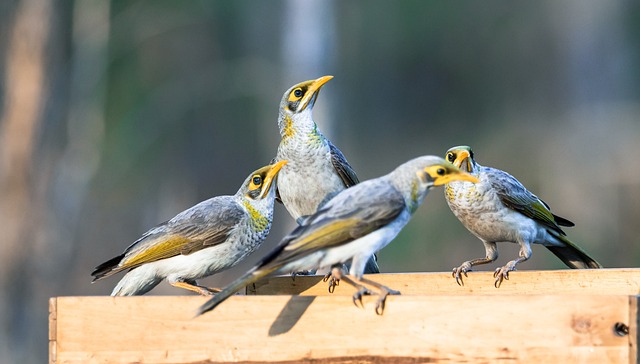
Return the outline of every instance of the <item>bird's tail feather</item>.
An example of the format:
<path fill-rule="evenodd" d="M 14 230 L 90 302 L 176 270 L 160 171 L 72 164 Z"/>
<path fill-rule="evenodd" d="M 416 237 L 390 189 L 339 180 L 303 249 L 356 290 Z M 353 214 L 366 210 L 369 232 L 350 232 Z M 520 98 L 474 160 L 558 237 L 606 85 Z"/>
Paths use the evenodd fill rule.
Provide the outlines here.
<path fill-rule="evenodd" d="M 569 267 L 575 269 L 602 268 L 604 267 L 583 250 L 564 236 L 559 234 L 552 234 L 555 238 L 565 244 L 564 246 L 546 246 L 549 250 Z"/>
<path fill-rule="evenodd" d="M 91 274 L 94 278 L 93 277 L 92 283 L 98 280 L 109 276 L 120 271 L 116 269 L 123 258 L 125 254 L 122 254 L 109 260 L 97 266 Z"/>
<path fill-rule="evenodd" d="M 198 309 L 196 317 L 216 308 L 220 304 L 239 290 L 244 287 L 255 282 L 276 270 L 277 269 L 268 269 L 264 268 L 260 269 L 254 268 L 222 289 L 219 293 L 217 293 L 209 300 L 201 306 Z"/>

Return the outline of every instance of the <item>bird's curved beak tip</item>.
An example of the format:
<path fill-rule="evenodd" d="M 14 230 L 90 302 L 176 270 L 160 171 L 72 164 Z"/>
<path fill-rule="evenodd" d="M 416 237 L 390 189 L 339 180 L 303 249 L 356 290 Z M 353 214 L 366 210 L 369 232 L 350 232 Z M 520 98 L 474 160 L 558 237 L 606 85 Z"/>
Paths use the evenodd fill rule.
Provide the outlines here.
<path fill-rule="evenodd" d="M 334 76 L 330 75 L 325 75 L 327 76 L 323 76 L 315 80 L 314 85 L 315 86 L 316 84 L 318 88 L 319 87 L 323 85 L 330 80 L 334 78 Z"/>
<path fill-rule="evenodd" d="M 276 177 L 279 172 L 288 162 L 287 160 L 282 160 L 272 165 L 265 178 L 265 185 L 262 190 L 260 197 L 261 198 L 265 197 L 272 188 L 273 183 L 276 179 Z"/>
<path fill-rule="evenodd" d="M 480 180 L 476 177 L 467 173 L 462 173 L 460 177 L 462 177 L 459 179 L 466 181 L 474 183 L 478 183 L 479 181 Z"/>
<path fill-rule="evenodd" d="M 309 87 L 308 91 L 303 99 L 300 104 L 299 111 L 305 110 L 310 103 L 314 103 L 318 93 L 321 87 L 326 83 L 334 77 L 330 75 L 326 75 L 328 76 L 323 76 L 315 80 Z"/>

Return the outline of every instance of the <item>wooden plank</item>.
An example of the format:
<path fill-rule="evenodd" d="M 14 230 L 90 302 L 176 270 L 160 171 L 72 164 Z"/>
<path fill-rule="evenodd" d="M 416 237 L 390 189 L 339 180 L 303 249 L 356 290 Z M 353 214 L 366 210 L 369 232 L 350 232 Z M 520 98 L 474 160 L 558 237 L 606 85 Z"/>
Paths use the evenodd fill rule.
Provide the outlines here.
<path fill-rule="evenodd" d="M 364 310 L 354 306 L 348 296 L 234 296 L 210 313 L 194 318 L 194 312 L 207 298 L 192 296 L 91 297 L 59 297 L 56 306 L 57 329 L 54 344 L 58 363 L 213 363 L 226 361 L 290 363 L 299 362 L 337 363 L 496 362 L 542 362 L 621 363 L 630 361 L 630 336 L 617 336 L 612 327 L 617 323 L 630 324 L 630 299 L 624 295 L 530 295 L 502 296 L 478 295 L 474 296 L 389 296 L 384 316 L 377 316 L 373 311 L 375 297 L 364 297 Z"/>
<path fill-rule="evenodd" d="M 57 351 L 56 353 L 57 345 L 57 298 L 54 297 L 49 300 L 49 364 L 57 364 Z"/>
<path fill-rule="evenodd" d="M 399 291 L 405 295 L 464 295 L 475 294 L 502 295 L 525 294 L 570 294 L 609 295 L 613 294 L 632 295 L 640 294 L 640 268 L 626 268 L 624 269 L 555 270 L 510 272 L 510 280 L 503 282 L 499 289 L 495 289 L 493 272 L 470 272 L 464 279 L 464 286 L 459 286 L 450 273 L 402 273 L 369 275 L 365 277 Z M 247 287 L 247 294 L 270 295 L 274 294 L 329 295 L 327 283 L 322 282 L 322 276 L 296 276 L 294 280 L 290 275 L 268 278 Z M 352 295 L 355 291 L 353 287 L 343 283 L 335 289 L 334 295 Z"/>
<path fill-rule="evenodd" d="M 630 303 L 628 332 L 630 344 L 629 349 L 629 364 L 636 364 L 640 362 L 638 354 L 638 346 L 640 338 L 640 333 L 638 329 L 638 325 L 640 325 L 639 302 L 639 296 L 630 296 L 629 299 Z"/>

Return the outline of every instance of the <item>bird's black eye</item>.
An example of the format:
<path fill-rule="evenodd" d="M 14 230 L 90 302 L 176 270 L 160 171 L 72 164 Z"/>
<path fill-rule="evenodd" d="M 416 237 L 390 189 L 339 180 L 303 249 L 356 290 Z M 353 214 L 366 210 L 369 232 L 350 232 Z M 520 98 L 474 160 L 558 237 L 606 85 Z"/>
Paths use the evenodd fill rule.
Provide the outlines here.
<path fill-rule="evenodd" d="M 303 93 L 301 89 L 295 89 L 294 92 L 294 96 L 299 98 L 303 96 Z"/>
<path fill-rule="evenodd" d="M 262 182 L 262 178 L 259 176 L 254 176 L 252 180 L 253 184 L 256 185 L 260 185 Z"/>
<path fill-rule="evenodd" d="M 443 176 L 444 176 L 446 171 L 445 170 L 444 168 L 438 168 L 436 172 L 438 175 Z"/>
<path fill-rule="evenodd" d="M 452 163 L 454 162 L 455 158 L 455 154 L 453 153 L 448 153 L 447 156 L 447 160 Z"/>

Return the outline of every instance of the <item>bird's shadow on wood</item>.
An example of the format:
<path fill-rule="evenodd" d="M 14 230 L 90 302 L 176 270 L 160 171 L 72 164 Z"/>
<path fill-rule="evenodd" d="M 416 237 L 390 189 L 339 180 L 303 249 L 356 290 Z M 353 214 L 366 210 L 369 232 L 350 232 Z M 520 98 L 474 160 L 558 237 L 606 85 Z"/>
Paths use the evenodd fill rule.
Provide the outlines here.
<path fill-rule="evenodd" d="M 292 296 L 283 308 L 269 329 L 269 336 L 275 336 L 286 333 L 292 329 L 315 299 L 315 296 Z"/>

